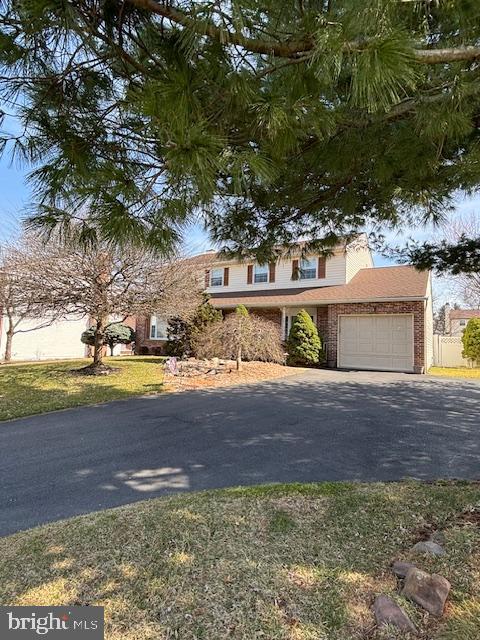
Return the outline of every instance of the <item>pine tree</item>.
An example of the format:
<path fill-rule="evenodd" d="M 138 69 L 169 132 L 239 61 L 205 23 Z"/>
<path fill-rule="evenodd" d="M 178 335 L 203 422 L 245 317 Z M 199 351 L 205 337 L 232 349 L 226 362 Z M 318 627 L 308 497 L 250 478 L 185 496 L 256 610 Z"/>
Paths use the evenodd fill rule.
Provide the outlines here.
<path fill-rule="evenodd" d="M 204 292 L 202 302 L 197 308 L 192 318 L 190 319 L 179 317 L 174 317 L 169 320 L 167 331 L 168 339 L 166 350 L 167 354 L 171 356 L 182 357 L 191 357 L 195 355 L 195 341 L 198 335 L 202 333 L 208 326 L 221 320 L 222 318 L 222 312 L 211 305 L 209 301 L 210 296 Z"/>
<path fill-rule="evenodd" d="M 280 2 L 276 0 L 182 1 L 111 0 L 99 3 L 83 0 L 57 2 L 5 0 L 0 21 L 0 94 L 23 124 L 0 136 L 0 145 L 31 166 L 35 197 L 31 224 L 68 233 L 70 223 L 83 215 L 83 236 L 88 240 L 138 241 L 166 250 L 179 240 L 183 226 L 203 212 L 203 221 L 214 239 L 238 254 L 253 250 L 263 264 L 275 246 L 302 237 L 320 238 L 326 249 L 370 222 L 396 226 L 438 219 L 459 191 L 470 192 L 478 187 L 478 140 L 480 33 L 477 2 L 395 2 L 391 0 L 337 0 L 333 2 Z M 449 251 L 448 261 L 465 254 Z"/>
<path fill-rule="evenodd" d="M 463 350 L 462 356 L 480 365 L 480 318 L 471 318 L 468 322 L 462 336 Z"/>
<path fill-rule="evenodd" d="M 307 366 L 316 365 L 323 362 L 324 358 L 321 341 L 316 326 L 308 313 L 303 309 L 294 317 L 287 341 L 287 347 L 288 355 L 287 364 L 292 365 L 305 365 Z"/>

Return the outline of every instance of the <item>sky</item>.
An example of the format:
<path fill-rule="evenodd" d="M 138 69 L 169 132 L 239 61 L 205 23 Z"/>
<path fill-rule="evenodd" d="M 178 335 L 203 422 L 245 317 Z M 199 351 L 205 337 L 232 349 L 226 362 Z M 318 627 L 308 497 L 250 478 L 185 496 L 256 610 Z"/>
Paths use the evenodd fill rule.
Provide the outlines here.
<path fill-rule="evenodd" d="M 30 200 L 30 192 L 26 178 L 27 170 L 19 166 L 12 165 L 6 155 L 0 159 L 0 242 L 4 242 L 16 235 L 21 227 L 21 221 Z M 385 234 L 391 245 L 401 244 L 407 238 L 411 237 L 417 240 L 422 241 L 435 238 L 439 231 L 430 226 L 426 228 L 404 229 L 402 234 L 397 232 Z M 189 247 L 199 252 L 214 248 L 208 237 L 199 225 L 190 227 L 186 235 L 186 241 Z M 480 216 L 480 195 L 474 198 L 458 198 L 453 215 L 473 214 Z M 452 299 L 452 288 L 449 282 L 443 279 L 434 278 L 434 298 L 437 305 Z M 384 266 L 394 263 L 379 254 L 374 254 L 374 261 L 376 266 Z"/>

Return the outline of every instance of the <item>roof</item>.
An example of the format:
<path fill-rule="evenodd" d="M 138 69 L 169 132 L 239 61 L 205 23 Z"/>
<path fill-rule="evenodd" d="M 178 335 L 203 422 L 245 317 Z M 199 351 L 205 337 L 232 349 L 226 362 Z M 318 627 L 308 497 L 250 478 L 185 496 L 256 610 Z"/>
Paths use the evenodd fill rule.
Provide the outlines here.
<path fill-rule="evenodd" d="M 414 300 L 425 299 L 428 295 L 427 288 L 429 280 L 429 272 L 425 271 L 421 272 L 408 265 L 401 266 L 369 268 L 361 269 L 347 284 L 310 288 L 275 289 L 219 293 L 211 293 L 211 302 L 217 307 L 224 307 L 235 306 L 242 303 L 248 306 L 294 306 L 337 303 L 398 300 Z"/>
<path fill-rule="evenodd" d="M 480 309 L 452 309 L 449 313 L 450 319 L 468 319 L 473 318 L 480 317 Z"/>
<path fill-rule="evenodd" d="M 255 260 L 254 256 L 248 257 L 241 259 L 235 257 L 229 258 L 220 252 L 213 249 L 206 252 L 194 255 L 188 258 L 187 261 L 198 265 L 207 266 L 215 264 L 237 264 L 250 262 Z M 278 251 L 277 259 L 283 257 L 300 256 L 303 249 L 307 243 L 304 241 L 300 241 L 285 247 L 275 247 Z M 357 242 L 364 242 L 368 246 L 365 233 L 359 233 L 356 237 L 344 242 L 340 240 L 336 246 L 331 248 L 332 253 L 344 253 L 349 246 L 353 246 Z"/>

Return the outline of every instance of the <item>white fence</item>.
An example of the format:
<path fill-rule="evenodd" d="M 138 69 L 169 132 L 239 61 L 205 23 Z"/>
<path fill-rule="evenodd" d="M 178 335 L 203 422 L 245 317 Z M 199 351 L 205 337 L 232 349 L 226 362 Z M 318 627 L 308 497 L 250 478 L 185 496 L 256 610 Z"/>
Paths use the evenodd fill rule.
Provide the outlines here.
<path fill-rule="evenodd" d="M 445 336 L 434 334 L 433 339 L 434 366 L 451 367 L 471 366 L 471 362 L 462 357 L 463 346 L 461 337 L 449 336 Z"/>

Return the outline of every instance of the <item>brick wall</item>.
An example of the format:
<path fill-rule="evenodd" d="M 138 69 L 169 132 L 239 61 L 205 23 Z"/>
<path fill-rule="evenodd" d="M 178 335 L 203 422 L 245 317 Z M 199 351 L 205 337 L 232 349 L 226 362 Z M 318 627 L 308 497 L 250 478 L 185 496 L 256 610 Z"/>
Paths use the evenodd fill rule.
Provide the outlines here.
<path fill-rule="evenodd" d="M 328 341 L 328 309 L 326 305 L 321 307 L 317 307 L 317 326 L 318 332 L 323 342 L 324 341 Z"/>
<path fill-rule="evenodd" d="M 137 317 L 136 322 L 136 336 L 135 355 L 160 355 L 164 354 L 165 350 L 166 341 L 154 339 L 155 340 L 150 339 L 150 317 Z"/>
<path fill-rule="evenodd" d="M 282 311 L 278 308 L 271 308 L 259 309 L 255 308 L 249 310 L 250 313 L 257 316 L 275 323 L 281 326 L 282 318 Z"/>
<path fill-rule="evenodd" d="M 414 369 L 415 373 L 423 373 L 425 364 L 425 321 L 424 304 L 421 300 L 412 302 L 365 303 L 337 304 L 328 306 L 327 365 L 334 368 L 337 364 L 338 316 L 352 314 L 375 314 L 375 315 L 400 313 L 398 314 L 412 313 L 414 317 Z"/>

